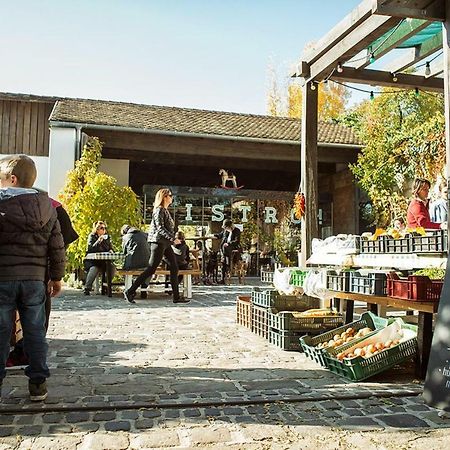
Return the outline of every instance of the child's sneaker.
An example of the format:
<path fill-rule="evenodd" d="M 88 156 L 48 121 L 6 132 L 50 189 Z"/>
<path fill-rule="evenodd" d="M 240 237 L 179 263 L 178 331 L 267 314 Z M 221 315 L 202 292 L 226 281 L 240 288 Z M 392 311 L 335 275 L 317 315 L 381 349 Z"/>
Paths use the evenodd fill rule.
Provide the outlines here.
<path fill-rule="evenodd" d="M 46 399 L 48 394 L 45 378 L 43 381 L 39 380 L 31 380 L 30 378 L 29 382 L 29 386 L 30 400 L 33 401 L 42 401 Z"/>

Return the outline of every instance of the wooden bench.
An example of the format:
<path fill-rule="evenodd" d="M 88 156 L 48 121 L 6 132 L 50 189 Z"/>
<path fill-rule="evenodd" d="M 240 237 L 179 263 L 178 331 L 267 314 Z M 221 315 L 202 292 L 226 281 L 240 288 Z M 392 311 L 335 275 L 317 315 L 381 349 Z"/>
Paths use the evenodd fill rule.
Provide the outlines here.
<path fill-rule="evenodd" d="M 201 276 L 201 272 L 198 268 L 194 269 L 180 269 L 178 272 L 179 275 L 183 275 L 183 293 L 186 298 L 192 298 L 192 276 Z M 138 276 L 144 271 L 139 269 L 135 270 L 130 270 L 118 269 L 116 273 L 120 275 L 124 276 L 125 280 L 124 285 L 127 290 L 132 284 L 133 280 L 133 276 Z M 155 275 L 170 275 L 170 270 L 161 268 L 158 268 L 155 273 Z"/>

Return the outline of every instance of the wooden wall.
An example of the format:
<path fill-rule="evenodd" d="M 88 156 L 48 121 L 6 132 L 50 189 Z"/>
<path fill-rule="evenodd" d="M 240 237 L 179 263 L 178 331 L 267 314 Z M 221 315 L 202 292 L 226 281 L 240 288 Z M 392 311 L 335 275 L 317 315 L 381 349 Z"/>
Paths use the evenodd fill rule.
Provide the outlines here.
<path fill-rule="evenodd" d="M 49 125 L 48 120 L 54 104 L 54 102 L 8 100 L 0 99 L 0 154 L 7 154 L 22 153 L 33 156 L 48 156 L 49 152 Z"/>

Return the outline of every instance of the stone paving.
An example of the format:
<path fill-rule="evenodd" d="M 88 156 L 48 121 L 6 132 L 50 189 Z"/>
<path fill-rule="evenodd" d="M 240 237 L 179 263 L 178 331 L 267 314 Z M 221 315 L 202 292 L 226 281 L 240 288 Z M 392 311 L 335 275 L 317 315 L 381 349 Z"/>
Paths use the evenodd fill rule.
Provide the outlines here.
<path fill-rule="evenodd" d="M 129 306 L 119 295 L 112 298 L 97 296 L 85 297 L 77 290 L 68 290 L 59 298 L 54 300 L 49 333 L 51 377 L 48 381 L 50 397 L 43 403 L 32 403 L 27 400 L 27 381 L 21 370 L 9 370 L 4 382 L 0 407 L 0 449 L 135 449 L 154 448 L 299 449 L 384 448 L 439 449 L 448 448 L 450 420 L 439 417 L 438 412 L 425 405 L 421 398 L 422 384 L 413 378 L 411 365 L 394 369 L 367 382 L 350 383 L 320 367 L 300 353 L 283 351 L 235 323 L 235 295 L 250 292 L 251 286 L 196 286 L 191 304 L 175 305 L 163 293 Z"/>

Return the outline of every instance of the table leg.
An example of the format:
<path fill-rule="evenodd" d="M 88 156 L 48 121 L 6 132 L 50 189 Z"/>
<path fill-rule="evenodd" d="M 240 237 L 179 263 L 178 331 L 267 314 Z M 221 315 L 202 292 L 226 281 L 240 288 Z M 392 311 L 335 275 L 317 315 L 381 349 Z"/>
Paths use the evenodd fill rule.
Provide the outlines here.
<path fill-rule="evenodd" d="M 192 275 L 188 274 L 186 275 L 184 275 L 184 281 L 183 279 L 184 289 L 184 293 L 186 298 L 191 299 L 192 297 Z"/>
<path fill-rule="evenodd" d="M 417 337 L 418 343 L 418 354 L 416 360 L 416 368 L 415 372 L 416 376 L 422 379 L 425 378 L 431 349 L 432 339 L 432 324 L 433 314 L 423 312 L 419 312 L 418 317 L 418 333 Z"/>
<path fill-rule="evenodd" d="M 106 266 L 106 275 L 107 291 L 107 295 L 108 297 L 112 297 L 112 288 L 113 268 L 113 264 L 109 262 L 108 262 Z"/>
<path fill-rule="evenodd" d="M 354 308 L 354 301 L 352 300 L 346 299 L 345 302 L 345 324 L 353 322 Z"/>

